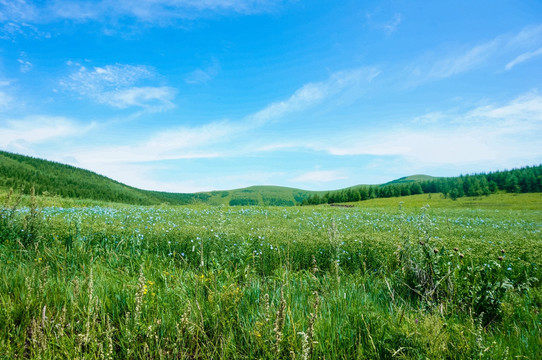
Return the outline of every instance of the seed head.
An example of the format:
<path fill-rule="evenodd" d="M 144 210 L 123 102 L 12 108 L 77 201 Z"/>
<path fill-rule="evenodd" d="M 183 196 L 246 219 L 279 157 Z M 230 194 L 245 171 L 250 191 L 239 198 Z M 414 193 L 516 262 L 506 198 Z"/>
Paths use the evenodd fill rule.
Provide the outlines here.
<path fill-rule="evenodd" d="M 437 248 L 434 248 L 433 251 L 436 255 L 439 251 Z"/>
<path fill-rule="evenodd" d="M 460 253 L 459 252 L 459 257 L 462 258 L 464 258 L 464 254 Z"/>
<path fill-rule="evenodd" d="M 426 244 L 422 241 L 420 241 L 419 244 L 423 246 L 424 245 Z"/>
<path fill-rule="evenodd" d="M 458 250 L 458 248 L 456 247 L 453 249 L 456 253 Z"/>
<path fill-rule="evenodd" d="M 503 259 L 502 255 L 501 257 L 500 255 L 498 258 L 499 261 L 502 261 Z"/>
<path fill-rule="evenodd" d="M 501 253 L 504 254 L 505 252 L 505 250 L 503 249 L 501 249 Z"/>

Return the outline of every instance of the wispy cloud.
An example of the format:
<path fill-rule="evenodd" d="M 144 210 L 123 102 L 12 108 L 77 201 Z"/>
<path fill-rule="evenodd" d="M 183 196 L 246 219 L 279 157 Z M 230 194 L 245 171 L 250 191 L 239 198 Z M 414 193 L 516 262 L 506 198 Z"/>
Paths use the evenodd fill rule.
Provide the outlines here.
<path fill-rule="evenodd" d="M 524 28 L 520 31 L 518 33 L 502 37 L 508 46 L 519 49 L 524 48 L 531 48 L 536 46 L 542 42 L 541 36 L 542 34 L 542 24 L 532 26 L 528 26 Z"/>
<path fill-rule="evenodd" d="M 505 69 L 508 70 L 512 69 L 515 66 L 531 59 L 532 58 L 542 55 L 542 47 L 534 51 L 530 51 L 523 53 L 519 55 L 514 59 L 508 63 L 506 64 Z"/>
<path fill-rule="evenodd" d="M 175 89 L 165 86 L 156 87 L 150 86 L 134 86 L 144 80 L 153 79 L 155 75 L 154 69 L 141 65 L 138 66 L 118 64 L 101 67 L 95 67 L 91 69 L 79 65 L 79 69 L 67 78 L 61 81 L 61 85 L 65 88 L 78 94 L 91 99 L 99 103 L 122 109 L 130 107 L 138 107 L 153 111 L 161 111 L 174 107 L 173 101 L 175 94 Z"/>
<path fill-rule="evenodd" d="M 398 13 L 393 14 L 392 18 L 384 20 L 378 19 L 382 16 L 378 16 L 379 11 L 374 12 L 366 14 L 366 18 L 369 26 L 373 28 L 384 32 L 385 34 L 390 35 L 395 32 L 401 23 L 403 18 L 402 14 Z"/>
<path fill-rule="evenodd" d="M 60 0 L 48 2 L 17 0 L 0 0 L 0 21 L 18 23 L 24 22 L 29 23 L 36 22 L 43 23 L 60 21 L 65 19 L 79 21 L 94 21 L 115 20 L 123 18 L 130 18 L 149 23 L 159 23 L 170 20 L 185 19 L 192 19 L 218 13 L 237 13 L 247 15 L 272 11 L 282 4 L 285 0 L 141 0 L 136 2 L 129 0 L 109 0 L 77 2 L 69 0 Z"/>
<path fill-rule="evenodd" d="M 462 53 L 452 56 L 445 57 L 434 64 L 427 75 L 428 78 L 432 79 L 441 78 L 445 78 L 468 71 L 478 66 L 491 57 L 499 47 L 500 44 L 498 40 L 494 40 L 487 43 L 481 44 L 469 49 Z"/>
<path fill-rule="evenodd" d="M 185 82 L 189 84 L 203 84 L 208 82 L 218 75 L 221 69 L 220 64 L 217 59 L 213 59 L 212 64 L 206 67 L 201 69 L 197 69 L 188 74 L 185 78 Z"/>
<path fill-rule="evenodd" d="M 38 38 L 49 38 L 51 37 L 50 33 L 41 31 L 35 26 L 27 23 L 21 22 L 23 23 L 12 22 L 0 23 L 0 39 L 14 41 L 17 37 Z"/>
<path fill-rule="evenodd" d="M 490 105 L 479 107 L 466 114 L 466 119 L 469 123 L 473 119 L 487 119 L 490 123 L 493 121 L 499 121 L 505 124 L 511 124 L 516 125 L 516 122 L 521 121 L 524 125 L 529 124 L 542 126 L 542 95 L 535 91 L 520 96 L 504 105 Z M 521 126 L 518 130 L 522 130 Z"/>
<path fill-rule="evenodd" d="M 26 54 L 23 52 L 21 52 L 20 57 L 17 61 L 19 62 L 20 66 L 19 65 L 20 71 L 20 72 L 25 73 L 29 72 L 33 67 L 33 64 L 29 61 L 26 58 Z"/>
<path fill-rule="evenodd" d="M 334 181 L 348 179 L 348 177 L 342 171 L 338 170 L 315 170 L 317 171 L 312 171 L 304 173 L 290 180 L 291 182 L 302 183 L 319 183 L 332 182 Z"/>
<path fill-rule="evenodd" d="M 259 131 L 271 122 L 291 112 L 304 110 L 331 99 L 347 89 L 368 81 L 378 74 L 377 70 L 365 68 L 334 73 L 325 81 L 303 85 L 285 100 L 268 105 L 263 109 L 236 121 L 216 121 L 193 127 L 181 126 L 149 134 L 147 139 L 129 145 L 119 146 L 102 146 L 91 149 L 83 149 L 74 155 L 77 165 L 100 172 L 119 180 L 123 179 L 116 169 L 134 170 L 133 165 L 144 163 L 150 164 L 158 161 L 188 159 L 207 159 L 253 155 L 257 151 L 261 144 L 237 141 L 241 138 L 245 139 L 261 136 Z M 321 182 L 344 178 L 342 174 L 321 172 L 312 174 L 312 180 Z M 151 185 L 151 171 L 147 175 L 139 173 L 137 183 L 132 179 L 126 179 L 129 184 L 140 187 L 147 177 Z M 145 69 L 133 69 L 126 75 L 119 78 L 138 78 L 140 70 L 145 75 Z M 111 76 L 111 82 L 124 82 L 116 79 L 120 76 Z M 93 69 L 91 79 L 100 71 Z M 103 70 L 108 76 L 112 72 Z M 132 81 L 125 81 L 128 85 Z M 100 83 L 102 77 L 98 76 Z M 304 177 L 299 177 L 299 182 Z M 87 74 L 85 69 L 85 80 Z"/>
<path fill-rule="evenodd" d="M 15 21 L 26 21 L 31 20 L 37 17 L 39 12 L 36 7 L 36 6 L 24 0 L 0 0 L 0 21 L 4 22 Z"/>
<path fill-rule="evenodd" d="M 366 23 L 370 28 L 383 32 L 387 35 L 390 35 L 396 31 L 401 23 L 403 19 L 403 15 L 400 13 L 391 13 L 386 10 L 383 6 L 378 6 L 377 8 L 369 12 L 365 13 Z"/>
<path fill-rule="evenodd" d="M 131 87 L 129 88 L 116 90 L 102 93 L 98 100 L 99 102 L 110 105 L 114 107 L 122 109 L 134 106 L 144 108 L 153 111 L 160 111 L 172 108 L 174 107 L 173 100 L 175 96 L 175 89 L 168 87 Z"/>
<path fill-rule="evenodd" d="M 332 143 L 322 140 L 318 142 L 307 142 L 307 146 L 316 150 L 325 151 L 332 155 L 341 156 L 366 155 L 383 156 L 396 156 L 408 161 L 412 164 L 439 165 L 456 165 L 472 163 L 488 163 L 498 165 L 506 165 L 518 159 L 538 161 L 542 158 L 542 141 L 538 135 L 542 132 L 542 95 L 534 93 L 521 96 L 506 104 L 479 107 L 460 114 L 440 114 L 435 124 L 420 126 L 417 121 L 383 132 L 373 132 L 370 137 L 359 131 L 353 131 L 348 134 L 342 134 L 340 143 Z"/>
<path fill-rule="evenodd" d="M 465 46 L 427 54 L 419 58 L 411 65 L 407 66 L 407 73 L 412 74 L 414 84 L 446 78 L 471 71 L 484 66 L 506 63 L 505 69 L 509 70 L 521 63 L 542 54 L 542 25 L 527 27 L 516 33 L 500 35 L 485 42 L 469 46 Z M 511 56 L 515 56 L 512 61 L 508 60 Z"/>
<path fill-rule="evenodd" d="M 235 125 L 225 122 L 216 122 L 197 127 L 183 127 L 173 128 L 150 135 L 148 139 L 132 145 L 102 147 L 92 150 L 79 153 L 75 158 L 81 163 L 87 165 L 93 163 L 127 163 L 148 162 L 166 160 L 221 157 L 227 155 L 223 152 L 212 149 L 213 145 L 227 141 L 239 130 Z"/>
<path fill-rule="evenodd" d="M 249 116 L 248 119 L 258 124 L 264 123 L 273 119 L 276 119 L 289 113 L 302 110 L 315 105 L 337 94 L 346 89 L 357 86 L 361 83 L 367 84 L 380 73 L 378 69 L 371 67 L 358 68 L 358 69 L 335 72 L 325 81 L 306 84 L 300 88 L 292 95 L 288 99 L 273 103 L 261 110 Z"/>
<path fill-rule="evenodd" d="M 0 138 L 0 147 L 5 149 L 14 151 L 31 150 L 34 145 L 59 139 L 72 136 L 79 136 L 90 130 L 95 124 L 86 125 L 82 126 L 69 119 L 63 117 L 41 116 L 33 116 L 18 120 L 6 120 L 3 125 L 0 125 L 0 132 L 2 135 Z"/>
<path fill-rule="evenodd" d="M 3 91 L 0 91 L 0 111 L 4 111 L 5 109 L 9 108 L 13 101 L 13 99 L 10 95 Z"/>

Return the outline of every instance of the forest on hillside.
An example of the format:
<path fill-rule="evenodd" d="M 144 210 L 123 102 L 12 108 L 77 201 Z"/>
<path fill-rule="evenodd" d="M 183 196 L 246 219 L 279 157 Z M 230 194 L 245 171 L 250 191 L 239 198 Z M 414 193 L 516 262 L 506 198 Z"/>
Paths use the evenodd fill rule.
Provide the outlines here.
<path fill-rule="evenodd" d="M 322 195 L 314 194 L 303 201 L 302 205 L 312 205 L 330 203 L 354 202 L 377 198 L 387 198 L 429 193 L 441 193 L 447 198 L 455 199 L 466 196 L 482 196 L 491 194 L 501 191 L 512 193 L 521 193 L 542 192 L 542 165 L 527 167 L 511 170 L 443 178 L 435 178 L 430 180 L 393 183 L 382 185 L 359 186 L 341 190 L 328 192 Z"/>
<path fill-rule="evenodd" d="M 466 196 L 482 196 L 501 191 L 517 193 L 542 192 L 542 165 L 517 169 L 444 178 L 414 179 L 400 179 L 391 183 L 380 185 L 360 185 L 336 191 L 318 192 L 297 190 L 285 197 L 281 190 L 257 189 L 239 189 L 229 201 L 229 205 L 277 205 L 281 206 L 310 205 L 353 202 L 377 198 L 397 197 L 427 193 L 432 194 L 441 193 L 447 198 L 455 199 Z M 142 205 L 154 205 L 165 203 L 180 205 L 195 203 L 208 203 L 213 194 L 228 194 L 228 192 L 198 193 L 172 193 L 142 190 L 128 186 L 92 172 L 63 164 L 11 153 L 0 151 L 0 188 L 16 190 L 29 194 L 32 187 L 38 195 L 58 196 L 66 198 L 88 199 Z"/>
<path fill-rule="evenodd" d="M 29 194 L 32 187 L 37 195 L 59 196 L 69 198 L 89 199 L 147 205 L 159 203 L 159 201 L 143 191 L 125 185 L 95 173 L 68 165 L 16 154 L 0 151 L 0 187 L 9 188 Z"/>

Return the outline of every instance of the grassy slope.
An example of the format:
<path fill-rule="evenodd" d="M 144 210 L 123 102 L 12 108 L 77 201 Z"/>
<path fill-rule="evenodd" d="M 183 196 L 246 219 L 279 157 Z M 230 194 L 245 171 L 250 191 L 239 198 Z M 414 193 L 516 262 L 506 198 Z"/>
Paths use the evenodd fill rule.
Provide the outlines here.
<path fill-rule="evenodd" d="M 271 205 L 292 206 L 309 196 L 313 192 L 297 189 L 274 186 L 258 186 L 242 189 L 196 193 L 173 193 L 142 190 L 128 186 L 90 171 L 58 163 L 0 151 L 0 190 L 6 191 L 11 187 L 17 188 L 24 187 L 27 191 L 34 185 L 40 195 L 46 192 L 52 195 L 59 195 L 66 198 L 88 199 L 109 202 L 120 202 L 132 204 L 153 205 L 164 203 L 175 205 L 202 203 L 216 205 L 229 205 L 232 200 L 239 202 L 243 205 L 243 200 L 252 200 L 254 205 Z"/>
<path fill-rule="evenodd" d="M 418 174 L 417 175 L 413 175 L 399 178 L 399 179 L 394 180 L 384 184 L 382 185 L 397 184 L 406 183 L 410 183 L 418 181 L 427 181 L 436 179 L 437 178 L 428 175 Z"/>
<path fill-rule="evenodd" d="M 159 203 L 159 199 L 146 192 L 123 184 L 90 171 L 58 163 L 0 151 L 0 184 L 4 188 L 14 187 L 18 190 L 21 186 L 27 191 L 34 185 L 38 193 L 58 194 L 64 197 L 77 198 L 133 203 L 152 204 Z"/>
<path fill-rule="evenodd" d="M 473 197 L 465 197 L 454 200 L 448 198 L 444 198 L 439 194 L 425 194 L 400 197 L 374 199 L 355 203 L 349 203 L 346 205 L 351 205 L 370 208 L 377 207 L 398 207 L 400 203 L 404 208 L 420 208 L 428 204 L 431 208 L 448 209 L 459 209 L 464 208 L 468 209 L 517 210 L 542 210 L 542 193 L 510 194 L 512 193 L 499 193 L 487 196 Z"/>

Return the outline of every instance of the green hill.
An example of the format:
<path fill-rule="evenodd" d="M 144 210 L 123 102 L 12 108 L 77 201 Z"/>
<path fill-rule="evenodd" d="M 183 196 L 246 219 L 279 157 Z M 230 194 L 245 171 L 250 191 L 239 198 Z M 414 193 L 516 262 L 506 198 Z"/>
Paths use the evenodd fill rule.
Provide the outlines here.
<path fill-rule="evenodd" d="M 71 198 L 88 199 L 135 204 L 156 204 L 160 201 L 144 191 L 130 187 L 98 174 L 71 166 L 21 155 L 0 151 L 0 187 L 18 190 L 22 189 L 27 194 L 33 186 L 37 194 L 57 195 L 63 197 Z"/>
<path fill-rule="evenodd" d="M 28 194 L 33 186 L 37 195 L 56 196 L 73 199 L 82 199 L 144 205 L 155 205 L 166 203 L 173 205 L 180 205 L 200 203 L 214 205 L 244 206 L 255 205 L 276 206 L 313 205 L 325 203 L 338 203 L 430 193 L 440 193 L 455 200 L 460 197 L 487 195 L 500 191 L 515 193 L 542 192 L 542 165 L 485 174 L 463 175 L 458 177 L 440 178 L 424 175 L 414 175 L 400 178 L 381 185 L 359 185 L 332 191 L 312 191 L 276 186 L 254 186 L 240 189 L 194 193 L 174 193 L 142 190 L 126 185 L 90 171 L 59 163 L 11 153 L 0 150 L 0 190 L 12 188 Z"/>
<path fill-rule="evenodd" d="M 253 186 L 251 187 L 226 191 L 217 191 L 209 193 L 211 197 L 210 197 L 208 202 L 211 204 L 239 205 L 259 205 L 284 206 L 294 206 L 310 196 L 314 192 L 292 188 L 276 186 Z"/>
<path fill-rule="evenodd" d="M 393 184 L 401 184 L 417 182 L 424 181 L 428 181 L 436 179 L 437 178 L 428 175 L 418 174 L 419 175 L 414 175 L 410 176 L 402 177 L 398 179 L 391 181 L 381 185 L 382 186 Z"/>
<path fill-rule="evenodd" d="M 0 151 L 0 188 L 21 190 L 27 194 L 33 186 L 37 194 L 79 199 L 89 199 L 103 201 L 145 205 L 155 205 L 163 203 L 178 205 L 201 203 L 216 205 L 264 205 L 293 206 L 307 198 L 312 192 L 298 189 L 275 186 L 257 186 L 241 189 L 195 193 L 173 193 L 143 190 L 128 186 L 93 172 L 68 165 L 21 155 Z"/>

